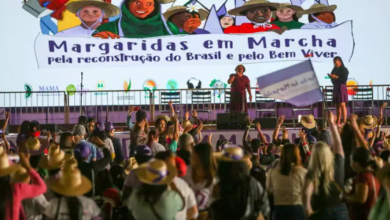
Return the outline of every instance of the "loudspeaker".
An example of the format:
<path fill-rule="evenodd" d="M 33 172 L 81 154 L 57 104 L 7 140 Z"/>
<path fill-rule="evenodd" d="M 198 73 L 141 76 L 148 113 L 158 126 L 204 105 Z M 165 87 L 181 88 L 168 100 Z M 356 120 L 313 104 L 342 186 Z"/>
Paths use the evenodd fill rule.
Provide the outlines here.
<path fill-rule="evenodd" d="M 3 132 L 3 127 L 5 123 L 6 120 L 4 119 L 0 119 L 0 134 L 2 134 L 4 131 L 6 135 L 10 134 L 9 133 L 9 121 L 8 123 L 6 129 L 5 127 L 5 132 L 4 130 Z"/>
<path fill-rule="evenodd" d="M 245 120 L 248 114 L 246 113 L 220 113 L 218 114 L 217 115 L 217 129 L 220 130 L 239 129 L 243 129 L 245 128 L 247 124 Z"/>
<path fill-rule="evenodd" d="M 258 121 L 261 125 L 261 128 L 264 129 L 273 129 L 271 130 L 275 129 L 277 123 L 277 119 L 275 118 L 258 118 L 253 121 L 253 122 L 255 125 Z"/>
<path fill-rule="evenodd" d="M 45 131 L 49 131 L 53 134 L 54 133 L 59 133 L 59 128 L 58 124 L 41 124 L 40 126 L 40 130 L 42 131 L 47 130 Z"/>

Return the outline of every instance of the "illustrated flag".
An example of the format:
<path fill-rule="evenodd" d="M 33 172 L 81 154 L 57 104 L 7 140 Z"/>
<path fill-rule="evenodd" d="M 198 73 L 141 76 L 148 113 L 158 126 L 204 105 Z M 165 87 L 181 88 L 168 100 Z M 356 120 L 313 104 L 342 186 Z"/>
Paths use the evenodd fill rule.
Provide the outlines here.
<path fill-rule="evenodd" d="M 314 70 L 311 62 L 312 61 L 308 60 L 301 63 L 257 78 L 258 85 L 260 92 L 263 96 L 277 99 L 285 101 L 297 107 L 308 106 L 318 102 L 318 101 L 322 100 L 322 95 L 320 87 Z"/>

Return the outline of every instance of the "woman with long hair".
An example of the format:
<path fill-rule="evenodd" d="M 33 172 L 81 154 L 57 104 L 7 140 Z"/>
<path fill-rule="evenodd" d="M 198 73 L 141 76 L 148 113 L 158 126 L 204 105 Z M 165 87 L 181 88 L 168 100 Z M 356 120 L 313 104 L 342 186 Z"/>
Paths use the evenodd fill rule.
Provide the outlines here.
<path fill-rule="evenodd" d="M 18 133 L 16 141 L 17 146 L 19 146 L 22 142 L 26 141 L 29 137 L 29 128 L 30 122 L 28 121 L 23 121 L 18 130 Z"/>
<path fill-rule="evenodd" d="M 274 202 L 274 209 L 272 214 L 274 220 L 283 220 L 287 219 L 292 220 L 305 220 L 305 215 L 301 199 L 304 183 L 304 178 L 306 174 L 306 169 L 301 166 L 301 161 L 299 149 L 296 145 L 288 144 L 283 147 L 280 160 L 278 167 L 271 170 L 267 179 L 267 183 L 266 187 L 269 194 L 273 196 Z"/>
<path fill-rule="evenodd" d="M 135 172 L 138 178 L 142 183 L 140 188 L 134 190 L 128 202 L 128 206 L 132 213 L 135 219 L 160 220 L 168 220 L 175 219 L 176 213 L 182 210 L 186 206 L 180 195 L 174 190 L 168 190 L 168 185 L 171 184 L 177 173 L 176 168 L 162 160 L 152 159 L 150 162 L 142 164 Z"/>
<path fill-rule="evenodd" d="M 348 91 L 346 83 L 347 83 L 349 72 L 347 68 L 345 66 L 341 57 L 335 57 L 333 61 L 334 61 L 334 67 L 331 73 L 327 75 L 331 78 L 331 81 L 333 85 L 333 101 L 336 105 L 337 121 L 338 126 L 340 127 L 341 125 L 341 117 L 343 117 L 343 124 L 345 124 L 347 120 L 347 111 L 346 104 L 348 101 Z"/>
<path fill-rule="evenodd" d="M 33 198 L 37 196 L 41 195 L 46 192 L 46 187 L 45 182 L 41 179 L 39 175 L 31 166 L 29 162 L 28 156 L 23 153 L 19 153 L 20 160 L 20 164 L 10 164 L 8 157 L 6 153 L 3 148 L 0 148 L 0 192 L 0 219 L 9 220 L 16 220 L 25 219 L 25 214 L 23 208 L 21 204 L 22 200 L 27 199 Z M 12 174 L 21 168 L 22 166 L 27 172 L 31 181 L 31 184 L 21 183 L 17 183 L 11 182 L 11 174 Z"/>
<path fill-rule="evenodd" d="M 162 145 L 159 142 L 159 131 L 156 129 L 151 129 L 148 134 L 148 140 L 147 144 L 151 149 L 154 157 L 158 152 L 166 151 L 166 148 Z"/>
<path fill-rule="evenodd" d="M 259 182 L 250 176 L 249 171 L 244 152 L 241 147 L 227 147 L 219 158 L 217 175 L 219 182 L 214 187 L 212 195 L 213 202 L 210 207 L 211 218 L 214 220 L 262 219 L 269 214 L 269 207 L 267 194 Z"/>
<path fill-rule="evenodd" d="M 345 204 L 341 200 L 342 188 L 344 185 L 344 152 L 342 142 L 336 126 L 333 113 L 329 110 L 327 120 L 330 127 L 333 143 L 333 154 L 331 147 L 323 142 L 318 142 L 312 150 L 306 179 L 303 199 L 306 212 L 309 218 L 315 220 L 325 220 L 329 219 L 340 220 L 349 220 L 347 208 Z"/>
<path fill-rule="evenodd" d="M 69 159 L 71 160 L 66 161 L 58 179 L 49 179 L 47 183 L 50 189 L 56 194 L 56 198 L 52 199 L 44 214 L 50 219 L 56 220 L 69 219 L 74 220 L 95 219 L 99 218 L 100 210 L 92 199 L 82 196 L 92 190 L 92 183 L 86 177 L 82 175 L 79 169 L 77 169 L 77 160 Z"/>
<path fill-rule="evenodd" d="M 194 146 L 191 156 L 190 166 L 188 166 L 186 176 L 182 177 L 189 185 L 194 191 L 197 196 L 197 202 L 199 213 L 199 219 L 203 219 L 207 218 L 208 214 L 207 209 L 212 190 L 216 182 L 215 175 L 216 177 L 216 162 L 213 156 L 213 151 L 211 146 L 207 143 L 201 143 Z"/>
<path fill-rule="evenodd" d="M 375 176 L 375 172 L 377 168 L 376 161 L 372 158 L 371 153 L 369 150 L 363 147 L 359 147 L 352 152 L 351 161 L 351 166 L 353 170 L 356 174 L 353 184 L 351 193 L 346 196 L 348 203 L 350 203 L 349 208 L 349 213 L 351 220 L 367 220 L 369 215 L 370 211 L 375 204 L 377 200 L 379 194 L 380 188 L 380 183 Z"/>
<path fill-rule="evenodd" d="M 128 124 L 130 128 L 130 144 L 129 149 L 130 147 L 130 153 L 129 157 L 134 157 L 135 147 L 141 145 L 145 145 L 147 142 L 147 135 L 149 128 L 149 124 L 148 124 L 146 112 L 139 110 L 136 113 L 136 124 L 133 124 L 135 125 L 131 127 L 131 114 L 134 109 L 135 108 L 131 107 L 128 114 L 129 114 L 128 119 Z"/>

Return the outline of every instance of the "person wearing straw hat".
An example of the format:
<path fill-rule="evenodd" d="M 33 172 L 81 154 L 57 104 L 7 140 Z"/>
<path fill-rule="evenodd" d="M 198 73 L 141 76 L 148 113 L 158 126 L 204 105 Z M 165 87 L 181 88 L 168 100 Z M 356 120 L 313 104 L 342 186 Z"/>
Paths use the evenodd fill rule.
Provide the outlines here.
<path fill-rule="evenodd" d="M 305 24 L 298 21 L 300 17 L 298 17 L 297 12 L 303 11 L 304 10 L 300 7 L 295 5 L 291 5 L 290 3 L 282 3 L 280 6 L 279 10 L 276 11 L 276 17 L 274 21 L 270 24 L 274 24 L 279 27 L 286 27 L 288 31 L 289 30 L 294 29 L 299 29 Z"/>
<path fill-rule="evenodd" d="M 70 3 L 66 5 L 67 10 L 76 15 L 81 21 L 81 25 L 67 29 L 57 33 L 56 36 L 89 36 L 102 24 L 103 18 L 107 18 L 115 16 L 119 14 L 120 10 L 115 6 L 109 3 L 107 3 L 102 0 L 82 0 L 76 1 Z"/>
<path fill-rule="evenodd" d="M 308 9 L 303 11 L 299 11 L 296 15 L 301 16 L 305 14 L 308 14 L 309 23 L 302 26 L 301 28 L 304 29 L 317 29 L 328 28 L 332 28 L 338 25 L 335 21 L 336 21 L 336 17 L 334 13 L 334 12 L 337 8 L 337 5 L 332 5 L 328 6 L 323 4 L 314 4 Z"/>
<path fill-rule="evenodd" d="M 229 146 L 217 157 L 218 163 L 218 167 L 217 176 L 219 180 L 217 184 L 214 186 L 211 197 L 213 201 L 210 206 L 210 217 L 215 220 L 234 219 L 263 219 L 268 215 L 270 210 L 267 193 L 257 180 L 250 176 L 249 169 L 247 164 L 248 158 L 243 149 L 237 146 Z"/>
<path fill-rule="evenodd" d="M 301 123 L 304 128 L 304 130 L 305 130 L 307 134 L 311 134 L 313 133 L 315 128 L 316 128 L 316 122 L 314 116 L 312 114 L 308 114 L 310 115 L 302 116 L 301 120 L 300 124 Z"/>
<path fill-rule="evenodd" d="M 62 166 L 65 160 L 69 158 L 70 157 L 66 158 L 65 156 L 65 152 L 61 150 L 60 149 L 58 145 L 54 144 L 52 144 L 49 149 L 48 155 L 44 155 L 41 157 L 38 165 L 42 168 L 47 170 L 51 170 L 58 169 Z"/>
<path fill-rule="evenodd" d="M 51 200 L 49 205 L 44 214 L 51 219 L 70 219 L 74 220 L 91 219 L 97 218 L 100 214 L 100 210 L 92 199 L 82 196 L 92 189 L 92 184 L 90 180 L 86 177 L 82 175 L 79 169 L 77 169 L 77 161 L 73 160 L 68 160 L 64 165 L 64 167 L 60 174 L 60 178 L 56 180 L 49 180 L 48 183 L 49 188 L 57 194 L 57 198 Z"/>
<path fill-rule="evenodd" d="M 112 38 L 112 39 L 124 37 L 127 38 L 140 38 L 173 35 L 181 34 L 178 28 L 173 24 L 164 20 L 161 15 L 161 4 L 165 4 L 173 2 L 175 0 L 124 0 L 120 7 L 121 11 L 120 18 L 114 21 L 99 26 L 93 36 L 98 38 L 107 39 Z"/>
<path fill-rule="evenodd" d="M 366 115 L 365 117 L 360 120 L 361 127 L 364 129 L 364 137 L 367 141 L 372 138 L 376 139 L 373 137 L 375 133 L 374 132 L 374 128 L 377 127 L 378 123 L 378 119 L 376 116 L 370 115 Z"/>
<path fill-rule="evenodd" d="M 188 4 L 190 5 L 178 6 L 173 6 L 167 9 L 168 10 L 164 13 L 164 17 L 167 21 L 171 22 L 178 27 L 180 31 L 184 34 L 209 34 L 209 32 L 202 29 L 198 29 L 200 26 L 202 21 L 206 20 L 209 14 L 208 10 L 201 8 L 196 4 Z"/>
<path fill-rule="evenodd" d="M 21 204 L 22 200 L 26 199 L 33 198 L 42 194 L 46 191 L 46 187 L 45 182 L 41 179 L 39 175 L 30 165 L 28 156 L 23 153 L 19 153 L 20 164 L 14 164 L 10 163 L 7 155 L 3 148 L 0 148 L 0 185 L 1 189 L 0 194 L 0 204 L 2 204 L 0 207 L 0 219 L 9 220 L 17 220 L 26 218 L 25 213 Z M 25 169 L 31 181 L 31 184 L 21 183 L 20 180 L 27 180 L 24 174 L 22 178 L 16 177 L 14 174 L 11 179 L 11 174 L 17 172 L 16 176 L 23 173 L 19 171 L 22 167 Z"/>
<path fill-rule="evenodd" d="M 171 220 L 175 219 L 176 213 L 182 210 L 185 206 L 185 205 L 180 195 L 174 190 L 169 190 L 169 186 L 177 175 L 177 171 L 172 165 L 168 164 L 162 160 L 153 159 L 147 163 L 140 165 L 136 172 L 137 177 L 142 183 L 141 187 L 133 192 L 127 204 L 128 207 L 131 211 L 135 219 L 162 220 L 162 219 Z"/>
<path fill-rule="evenodd" d="M 276 32 L 280 34 L 284 32 L 285 29 L 282 29 L 274 24 L 270 23 L 272 16 L 272 11 L 277 11 L 281 5 L 278 3 L 272 3 L 266 0 L 250 0 L 245 2 L 243 6 L 238 7 L 228 11 L 228 14 L 236 16 L 246 16 L 252 23 L 244 23 L 240 25 L 236 26 L 232 26 L 225 29 L 223 33 L 230 34 L 236 34 L 240 33 L 242 34 L 262 32 L 268 31 L 272 31 Z"/>

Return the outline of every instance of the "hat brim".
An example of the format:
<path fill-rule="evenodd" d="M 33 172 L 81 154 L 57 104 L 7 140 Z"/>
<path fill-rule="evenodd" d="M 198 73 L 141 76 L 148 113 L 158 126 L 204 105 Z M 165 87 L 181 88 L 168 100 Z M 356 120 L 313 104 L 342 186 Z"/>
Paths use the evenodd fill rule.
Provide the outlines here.
<path fill-rule="evenodd" d="M 99 8 L 105 11 L 105 17 L 109 18 L 117 15 L 120 14 L 120 9 L 114 5 L 105 2 L 91 1 L 74 1 L 76 2 L 72 2 L 66 5 L 67 10 L 75 14 L 76 14 L 78 10 L 86 6 L 94 6 Z"/>
<path fill-rule="evenodd" d="M 313 8 L 297 12 L 297 16 L 301 16 L 305 14 L 313 14 L 323 12 L 333 12 L 337 9 L 337 5 L 330 5 L 330 6 L 315 8 Z"/>
<path fill-rule="evenodd" d="M 52 165 L 49 165 L 48 156 L 48 155 L 43 155 L 40 159 L 39 164 L 38 162 L 38 166 L 44 169 L 50 170 L 59 169 L 63 164 L 64 160 L 61 161 Z"/>
<path fill-rule="evenodd" d="M 58 179 L 48 179 L 47 182 L 49 188 L 55 192 L 65 196 L 79 196 L 83 195 L 87 193 L 92 189 L 92 185 L 91 181 L 84 176 L 82 176 L 81 179 L 81 183 L 79 186 L 75 187 L 68 186 L 62 185 Z"/>
<path fill-rule="evenodd" d="M 247 160 L 249 157 L 250 159 L 250 155 L 244 155 L 241 159 L 237 160 L 231 159 L 233 158 L 226 157 L 222 154 L 225 152 L 214 152 L 213 155 L 214 156 L 216 160 L 220 161 L 233 162 L 243 162 Z"/>
<path fill-rule="evenodd" d="M 259 7 L 270 7 L 271 9 L 271 11 L 275 11 L 279 10 L 280 6 L 280 4 L 276 3 L 256 3 L 254 4 L 250 4 L 244 5 L 240 7 L 232 9 L 228 11 L 228 14 L 238 16 L 243 16 L 242 12 L 247 11 L 247 10 Z"/>
<path fill-rule="evenodd" d="M 171 121 L 170 120 L 169 116 L 165 115 L 158 115 L 155 120 L 156 123 L 159 119 L 162 119 L 166 121 L 167 122 Z"/>
<path fill-rule="evenodd" d="M 27 181 L 30 177 L 29 173 L 22 173 L 24 174 L 14 175 L 13 175 L 11 179 L 12 183 L 26 183 Z"/>
<path fill-rule="evenodd" d="M 306 119 L 306 117 L 303 117 L 302 116 L 301 121 L 302 126 L 308 129 L 312 129 L 316 127 L 316 122 L 314 119 L 313 122 L 309 123 Z"/>
<path fill-rule="evenodd" d="M 364 118 L 362 118 L 363 124 L 362 122 L 362 126 L 366 129 L 372 129 L 376 127 L 378 122 L 378 120 L 376 116 L 372 116 L 373 118 L 373 124 L 369 125 L 366 124 L 364 120 Z"/>
<path fill-rule="evenodd" d="M 145 163 L 141 165 L 135 170 L 136 174 L 136 175 L 141 182 L 144 183 L 152 185 L 166 185 L 172 182 L 175 177 L 177 176 L 177 172 L 176 168 L 171 165 L 167 163 L 168 175 L 158 182 L 153 182 L 145 177 L 148 169 L 148 163 Z"/>
<path fill-rule="evenodd" d="M 185 8 L 179 8 L 181 9 L 177 9 L 166 11 L 164 14 L 164 18 L 167 20 L 172 16 L 176 14 L 184 12 L 188 12 L 191 13 Z M 200 20 L 206 20 L 209 14 L 209 12 L 207 12 L 207 11 L 203 9 L 199 9 L 198 12 L 194 12 L 200 15 Z"/>
<path fill-rule="evenodd" d="M 20 165 L 18 164 L 10 164 L 9 167 L 2 169 L 0 169 L 0 177 L 6 176 L 11 174 L 18 170 L 20 167 Z"/>

